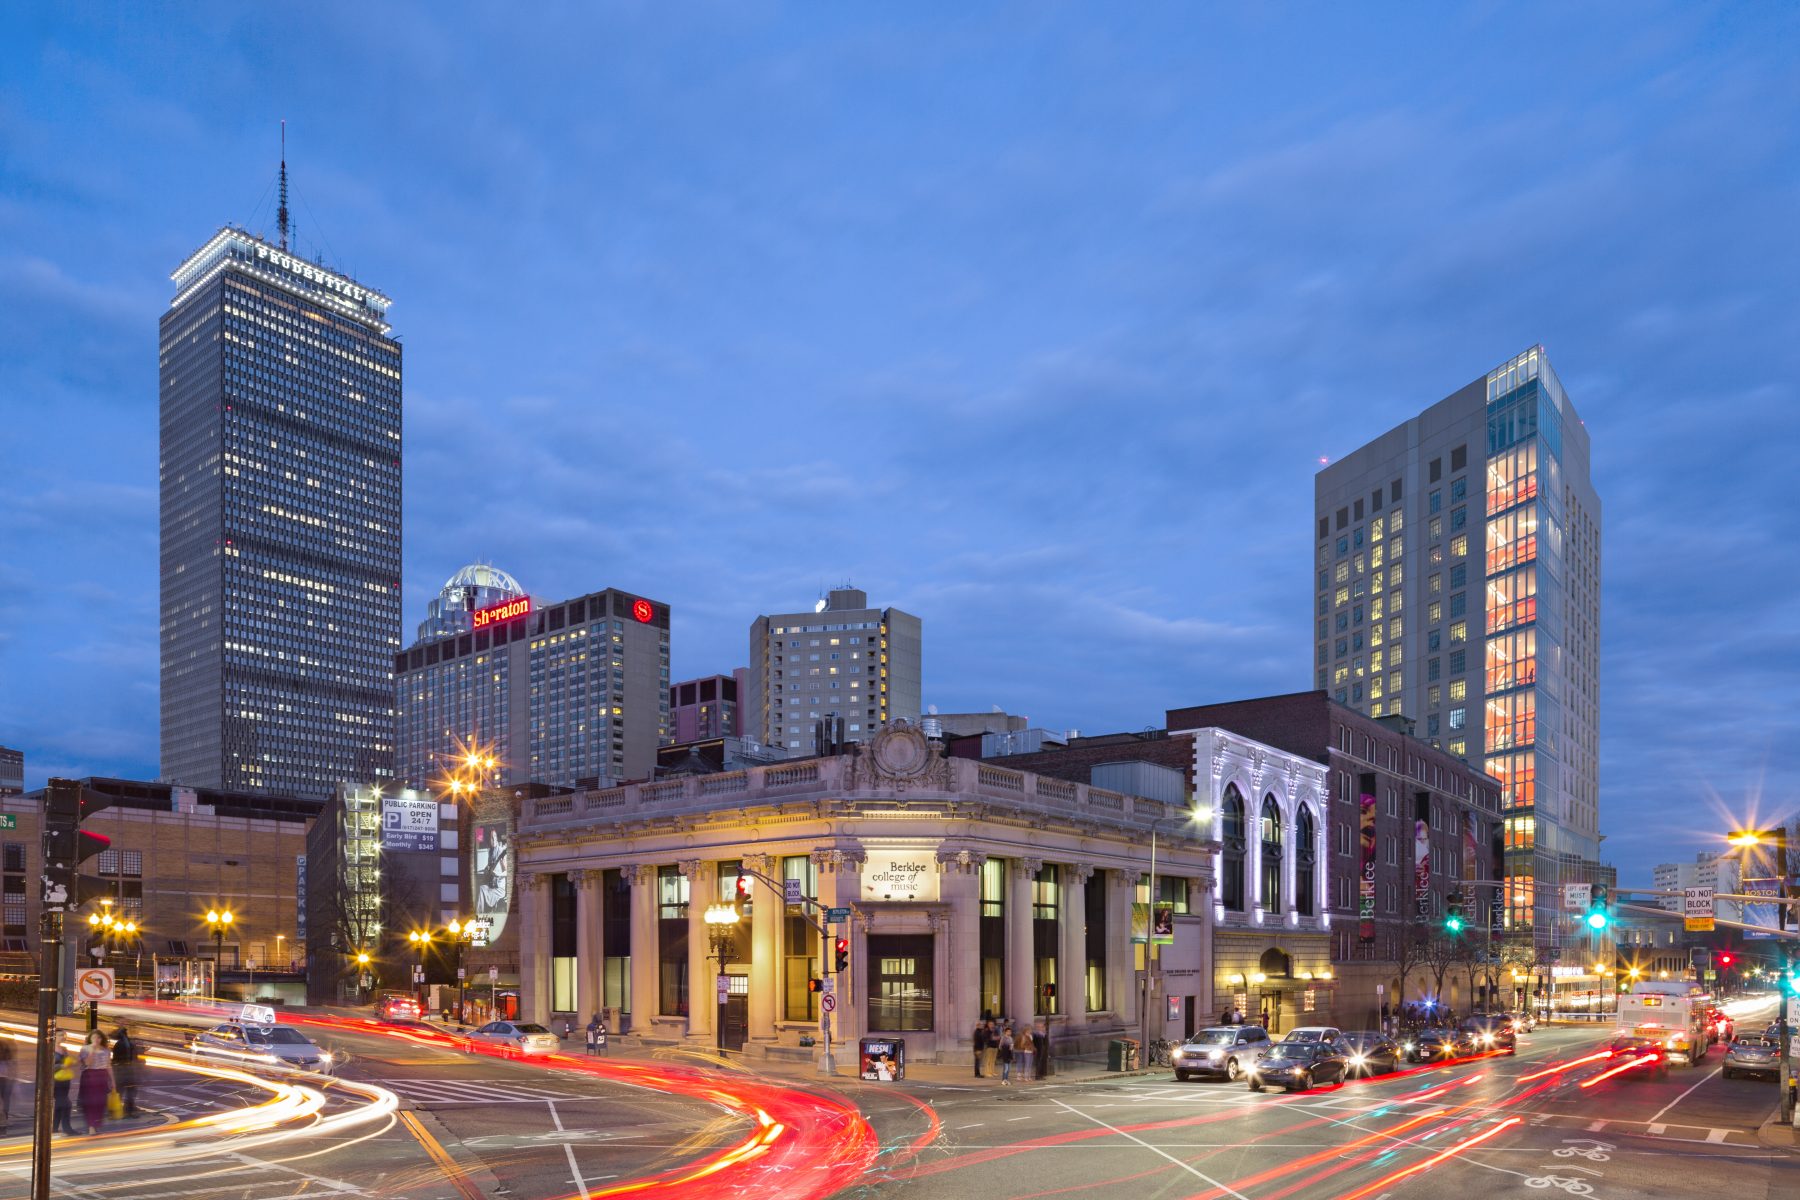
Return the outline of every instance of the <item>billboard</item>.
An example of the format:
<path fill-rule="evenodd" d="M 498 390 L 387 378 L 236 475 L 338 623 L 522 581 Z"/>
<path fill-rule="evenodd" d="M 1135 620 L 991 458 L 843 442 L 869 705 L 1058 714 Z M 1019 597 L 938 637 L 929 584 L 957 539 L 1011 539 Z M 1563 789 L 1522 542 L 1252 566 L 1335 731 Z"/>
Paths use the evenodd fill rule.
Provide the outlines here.
<path fill-rule="evenodd" d="M 514 869 L 513 829 L 510 814 L 478 820 L 472 827 L 471 867 L 475 914 L 485 931 L 485 936 L 478 935 L 474 945 L 490 944 L 499 938 L 506 924 L 513 897 Z"/>
<path fill-rule="evenodd" d="M 384 851 L 437 851 L 439 847 L 438 834 L 438 804 L 434 799 L 406 796 L 382 798 L 382 829 L 381 846 Z"/>
<path fill-rule="evenodd" d="M 1132 926 L 1131 941 L 1141 945 L 1151 940 L 1160 945 L 1173 945 L 1173 921 L 1174 911 L 1171 905 L 1160 903 L 1153 906 L 1143 903 L 1133 903 L 1132 908 Z"/>
<path fill-rule="evenodd" d="M 1376 799 L 1373 793 L 1363 793 L 1360 797 L 1360 872 L 1359 895 L 1359 944 L 1372 945 L 1375 940 L 1376 848 Z"/>
<path fill-rule="evenodd" d="M 1415 846 L 1414 865 L 1416 910 L 1419 917 L 1429 919 L 1432 915 L 1430 848 L 1430 821 L 1419 817 L 1415 822 Z"/>

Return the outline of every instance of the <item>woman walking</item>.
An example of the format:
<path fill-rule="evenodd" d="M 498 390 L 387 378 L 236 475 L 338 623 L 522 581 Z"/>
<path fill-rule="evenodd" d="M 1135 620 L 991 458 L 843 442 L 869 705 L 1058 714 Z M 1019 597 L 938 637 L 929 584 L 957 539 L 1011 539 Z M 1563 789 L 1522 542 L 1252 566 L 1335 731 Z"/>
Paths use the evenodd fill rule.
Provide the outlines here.
<path fill-rule="evenodd" d="M 98 1134 L 104 1126 L 108 1098 L 114 1089 L 112 1058 L 106 1035 L 96 1029 L 89 1037 L 79 1056 L 80 1072 L 79 1093 L 89 1136 Z"/>
<path fill-rule="evenodd" d="M 1010 1074 L 1015 1052 L 1015 1042 L 1013 1028 L 1007 1025 L 1001 1034 L 997 1055 L 1000 1067 L 1000 1078 L 1003 1086 L 1010 1084 Z"/>

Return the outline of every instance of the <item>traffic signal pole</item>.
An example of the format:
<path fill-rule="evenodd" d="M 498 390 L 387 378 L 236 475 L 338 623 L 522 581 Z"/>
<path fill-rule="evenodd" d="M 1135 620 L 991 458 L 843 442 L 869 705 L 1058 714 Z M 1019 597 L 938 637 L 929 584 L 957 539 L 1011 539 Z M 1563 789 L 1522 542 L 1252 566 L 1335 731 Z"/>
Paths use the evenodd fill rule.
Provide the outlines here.
<path fill-rule="evenodd" d="M 56 1016 L 63 920 L 61 911 L 45 911 L 40 915 L 37 1032 L 35 1060 L 31 1187 L 32 1200 L 49 1200 L 53 1107 L 53 1082 L 56 1045 Z"/>

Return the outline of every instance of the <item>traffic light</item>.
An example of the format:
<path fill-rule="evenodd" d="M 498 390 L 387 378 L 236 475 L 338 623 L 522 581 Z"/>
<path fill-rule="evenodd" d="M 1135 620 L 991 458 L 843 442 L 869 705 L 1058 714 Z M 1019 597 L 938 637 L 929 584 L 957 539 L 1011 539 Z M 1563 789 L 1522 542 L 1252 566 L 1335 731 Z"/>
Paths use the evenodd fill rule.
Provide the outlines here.
<path fill-rule="evenodd" d="M 737 902 L 741 904 L 750 900 L 751 896 L 751 877 L 741 873 L 736 876 L 736 884 L 735 897 Z"/>
<path fill-rule="evenodd" d="M 1056 998 L 1056 984 L 1053 982 L 1043 984 L 1045 998 L 1052 999 Z"/>
<path fill-rule="evenodd" d="M 1605 930 L 1611 922 L 1609 887 L 1604 884 L 1591 884 L 1590 889 L 1590 904 L 1586 919 L 1587 927 L 1596 932 Z"/>
<path fill-rule="evenodd" d="M 81 863 L 110 848 L 110 838 L 80 829 L 81 822 L 88 816 L 108 806 L 110 801 L 73 780 L 51 779 L 46 790 L 45 819 L 41 842 L 44 865 L 42 899 L 46 912 L 71 912 L 92 896 L 102 894 L 107 890 L 104 882 L 96 878 L 77 876 L 77 869 Z"/>
<path fill-rule="evenodd" d="M 1735 963 L 1735 956 L 1729 952 L 1721 952 L 1718 956 L 1718 964 L 1720 969 L 1728 969 Z"/>
<path fill-rule="evenodd" d="M 1451 936 L 1458 936 L 1465 929 L 1465 921 L 1463 909 L 1463 896 L 1461 890 L 1457 889 L 1451 892 L 1448 898 L 1448 910 L 1444 922 L 1444 928 Z"/>
<path fill-rule="evenodd" d="M 807 981 L 807 989 L 809 993 L 820 993 L 823 989 L 822 980 L 809 977 Z"/>
<path fill-rule="evenodd" d="M 849 951 L 850 945 L 848 937 L 840 937 L 835 940 L 836 963 L 835 970 L 840 973 L 846 969 L 849 961 Z"/>

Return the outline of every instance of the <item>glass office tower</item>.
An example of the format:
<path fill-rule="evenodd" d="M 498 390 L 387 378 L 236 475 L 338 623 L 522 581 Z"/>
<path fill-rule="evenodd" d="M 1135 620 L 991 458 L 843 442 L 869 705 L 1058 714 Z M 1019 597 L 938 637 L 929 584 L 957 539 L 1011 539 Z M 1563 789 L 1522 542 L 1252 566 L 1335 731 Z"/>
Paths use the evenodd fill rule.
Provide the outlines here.
<path fill-rule="evenodd" d="M 1313 611 L 1316 687 L 1376 718 L 1400 718 L 1416 735 L 1488 772 L 1502 784 L 1504 892 L 1480 897 L 1505 928 L 1553 945 L 1581 935 L 1563 906 L 1563 884 L 1599 882 L 1598 769 L 1601 509 L 1591 482 L 1589 436 L 1541 347 L 1532 347 L 1317 473 L 1315 480 Z"/>
<path fill-rule="evenodd" d="M 163 779 L 188 785 L 325 797 L 343 782 L 380 782 L 393 774 L 393 656 L 400 644 L 401 514 L 401 349 L 384 317 L 391 301 L 373 290 L 238 229 L 225 228 L 175 270 L 175 297 L 160 323 L 161 651 L 161 770 Z"/>

